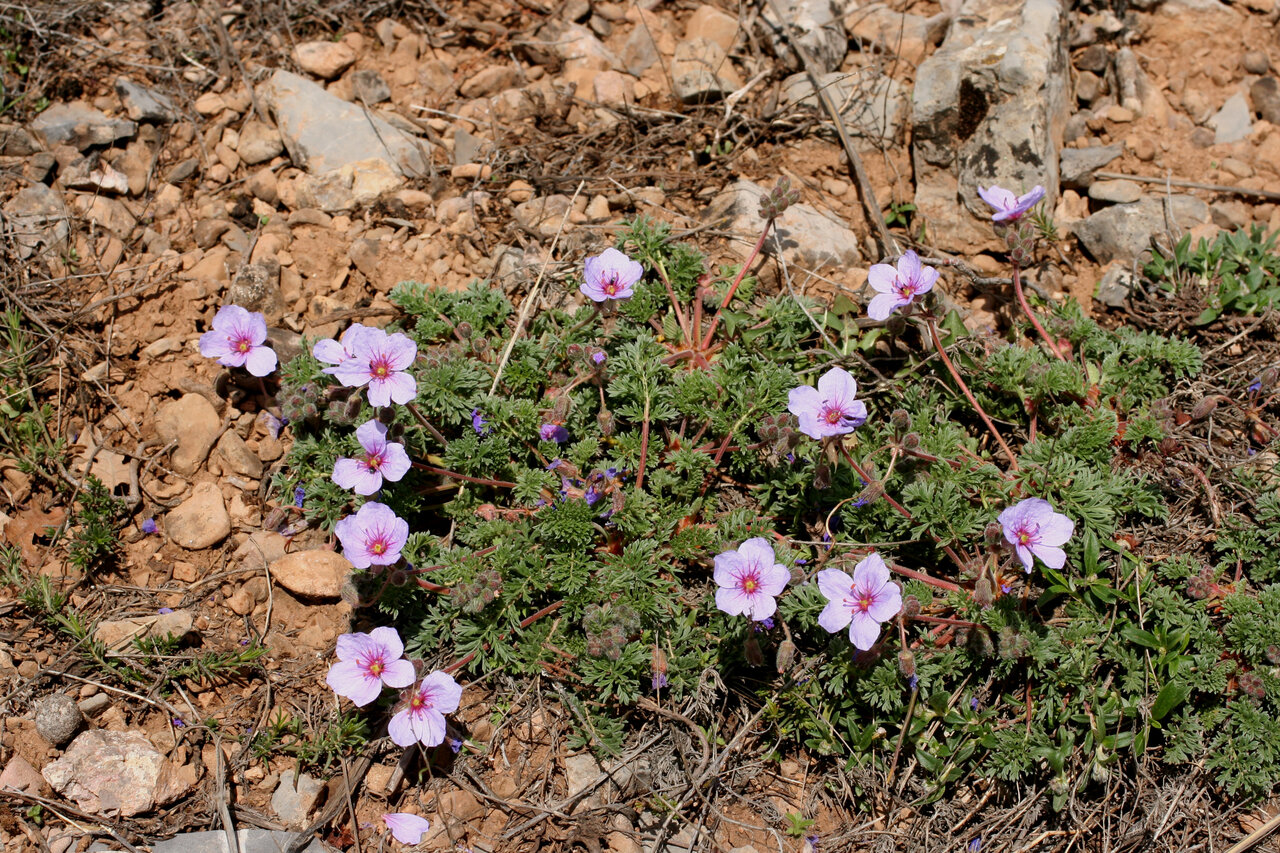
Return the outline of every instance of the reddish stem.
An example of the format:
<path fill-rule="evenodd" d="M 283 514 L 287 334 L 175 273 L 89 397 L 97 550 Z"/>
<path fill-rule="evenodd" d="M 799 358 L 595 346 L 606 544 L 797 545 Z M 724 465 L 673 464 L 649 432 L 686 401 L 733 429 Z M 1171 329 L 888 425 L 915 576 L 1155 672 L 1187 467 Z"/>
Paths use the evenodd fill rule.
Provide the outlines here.
<path fill-rule="evenodd" d="M 1032 310 L 1026 298 L 1020 279 L 1020 266 L 1014 262 L 1012 278 L 1016 296 L 1022 309 L 1049 349 L 1059 360 L 1066 361 L 1065 357 L 1058 349 L 1056 344 L 1041 324 Z"/>
<path fill-rule="evenodd" d="M 445 477 L 494 487 L 515 488 L 518 484 L 512 482 L 482 478 L 473 477 L 415 461 L 411 463 L 413 467 L 420 468 Z"/>
<path fill-rule="evenodd" d="M 664 285 L 685 341 L 692 342 L 690 328 L 672 287 L 663 265 L 659 261 L 655 266 Z"/>
<path fill-rule="evenodd" d="M 889 567 L 892 571 L 923 582 L 938 588 L 952 592 L 961 592 L 961 587 L 954 583 L 936 578 L 924 573 L 913 570 L 894 564 Z"/>
<path fill-rule="evenodd" d="M 732 299 L 747 271 L 762 249 L 769 232 L 773 224 L 773 220 L 768 220 L 748 259 L 742 266 L 737 276 L 728 291 L 714 317 L 706 334 L 698 346 L 699 350 L 705 351 L 709 345 L 721 319 L 721 315 Z"/>
<path fill-rule="evenodd" d="M 942 617 L 931 616 L 923 614 L 918 614 L 911 617 L 914 620 L 929 622 L 943 625 L 974 628 L 979 627 L 977 623 L 965 620 L 959 620 Z"/>
<path fill-rule="evenodd" d="M 981 418 L 987 428 L 1009 460 L 1011 467 L 1014 471 L 1018 470 L 1017 459 L 985 411 L 977 401 L 947 354 L 941 342 L 935 322 L 931 316 L 927 316 L 925 320 L 935 349 L 965 397 Z"/>
<path fill-rule="evenodd" d="M 564 601 L 560 600 L 539 610 L 519 623 L 520 628 L 526 628 L 539 619 L 557 610 L 564 605 Z M 457 661 L 443 668 L 443 672 L 450 673 L 458 670 L 475 658 L 476 653 L 472 652 Z M 486 651 L 491 647 L 486 643 L 481 646 Z M 507 639 L 508 633 L 499 638 L 501 642 Z"/>

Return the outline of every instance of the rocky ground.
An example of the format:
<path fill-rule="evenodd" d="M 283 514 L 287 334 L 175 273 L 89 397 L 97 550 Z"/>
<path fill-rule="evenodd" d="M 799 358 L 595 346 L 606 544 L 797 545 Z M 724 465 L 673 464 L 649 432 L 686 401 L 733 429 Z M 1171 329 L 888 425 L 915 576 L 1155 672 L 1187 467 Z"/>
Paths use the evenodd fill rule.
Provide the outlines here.
<path fill-rule="evenodd" d="M 435 757 L 444 774 L 410 787 L 392 751 L 297 772 L 298 756 L 243 747 L 250 732 L 295 720 L 301 733 L 326 730 L 336 710 L 322 677 L 352 612 L 338 594 L 348 566 L 318 532 L 263 529 L 280 498 L 269 487 L 288 445 L 195 348 L 218 306 L 231 301 L 265 313 L 281 356 L 356 319 L 378 325 L 393 314 L 387 291 L 404 279 L 457 289 L 478 278 L 519 297 L 545 262 L 551 274 L 548 303 L 580 298 L 568 283 L 584 255 L 607 245 L 624 218 L 657 216 L 725 262 L 744 255 L 755 236 L 755 199 L 783 175 L 803 193 L 781 222 L 787 265 L 797 290 L 862 299 L 867 267 L 907 246 L 965 261 L 980 277 L 944 279 L 947 294 L 974 332 L 1003 328 L 1012 306 L 979 278 L 1008 274 L 976 185 L 1046 186 L 1060 242 L 1030 276 L 1041 295 L 1124 316 L 1134 269 L 1158 242 L 1252 225 L 1280 229 L 1280 49 L 1272 0 L 1154 0 L 1064 9 L 1049 0 L 740 3 L 495 0 L 447 3 L 101 3 L 58 0 L 28 16 L 6 8 L 0 153 L 4 272 L 1 297 L 45 357 L 34 397 L 55 407 L 46 429 L 68 441 L 63 481 L 95 474 L 130 508 L 115 568 L 86 579 L 47 535 L 67 518 L 49 485 L 18 470 L 10 433 L 0 528 L 25 565 L 64 590 L 110 661 L 138 658 L 135 638 L 185 636 L 178 658 L 264 647 L 255 665 L 171 678 L 163 661 L 149 661 L 142 682 L 116 679 L 17 604 L 17 587 L 0 592 L 0 684 L 5 708 L 0 838 L 6 850 L 223 850 L 223 827 L 241 827 L 241 850 L 259 850 L 352 802 L 358 820 L 325 822 L 316 837 L 342 849 L 373 848 L 390 801 L 432 817 L 424 849 L 641 851 L 666 836 L 665 850 L 797 850 L 815 845 L 787 829 L 787 813 L 810 815 L 822 849 L 886 849 L 876 833 L 906 849 L 957 849 L 937 840 L 981 834 L 983 789 L 937 812 L 865 825 L 802 752 L 747 773 L 710 819 L 660 831 L 651 813 L 628 806 L 645 781 L 608 781 L 593 758 L 564 748 L 567 712 L 549 695 L 508 695 L 486 683 L 469 686 L 458 716 L 470 739 L 462 758 Z M 1009 820 L 1006 849 L 1055 849 L 1035 818 Z M 1219 812 L 1206 802 L 1186 807 L 1187 826 L 1210 826 Z M 766 286 L 782 287 L 772 259 L 759 269 Z"/>

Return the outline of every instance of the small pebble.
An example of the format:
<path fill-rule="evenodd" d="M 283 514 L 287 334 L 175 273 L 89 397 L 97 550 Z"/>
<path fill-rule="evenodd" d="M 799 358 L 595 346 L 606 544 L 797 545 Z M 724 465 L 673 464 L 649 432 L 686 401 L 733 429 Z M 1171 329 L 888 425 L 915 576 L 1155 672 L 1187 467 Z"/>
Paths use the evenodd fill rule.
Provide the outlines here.
<path fill-rule="evenodd" d="M 1270 66 L 1269 59 L 1265 52 L 1256 50 L 1246 51 L 1242 58 L 1242 66 L 1247 73 L 1256 74 L 1265 74 L 1268 70 Z"/>

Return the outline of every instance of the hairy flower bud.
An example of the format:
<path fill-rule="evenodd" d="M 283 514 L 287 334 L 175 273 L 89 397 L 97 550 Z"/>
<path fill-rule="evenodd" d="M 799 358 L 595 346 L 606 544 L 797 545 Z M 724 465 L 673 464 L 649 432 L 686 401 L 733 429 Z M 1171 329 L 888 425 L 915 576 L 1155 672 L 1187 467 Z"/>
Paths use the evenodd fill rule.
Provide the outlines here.
<path fill-rule="evenodd" d="M 1091 769 L 1091 778 L 1095 783 L 1104 784 L 1110 779 L 1111 773 L 1107 766 L 1099 762 L 1095 762 Z"/>
<path fill-rule="evenodd" d="M 388 581 L 391 584 L 397 586 L 401 586 L 407 583 L 409 577 L 407 572 L 402 569 L 396 569 L 389 574 Z"/>
<path fill-rule="evenodd" d="M 605 409 L 601 409 L 597 416 L 598 425 L 602 433 L 605 437 L 609 437 L 614 434 L 616 427 L 615 419 L 612 411 Z"/>
<path fill-rule="evenodd" d="M 993 586 L 989 578 L 984 574 L 975 584 L 973 596 L 974 600 L 981 608 L 985 609 L 991 607 L 994 600 L 994 593 Z"/>
<path fill-rule="evenodd" d="M 459 338 L 465 340 L 471 338 L 473 333 L 473 326 L 468 322 L 464 321 L 459 323 L 455 327 L 455 331 Z"/>
<path fill-rule="evenodd" d="M 1265 649 L 1265 654 L 1269 662 L 1275 665 L 1280 665 L 1280 645 L 1272 644 Z"/>
<path fill-rule="evenodd" d="M 883 482 L 879 480 L 872 480 L 859 494 L 854 505 L 861 506 L 872 503 L 880 498 L 884 495 L 885 491 Z"/>
<path fill-rule="evenodd" d="M 831 486 L 831 468 L 825 461 L 821 461 L 815 466 L 813 484 L 816 489 L 821 490 L 825 490 Z"/>
<path fill-rule="evenodd" d="M 790 670 L 794 663 L 798 650 L 795 644 L 790 640 L 784 639 L 779 645 L 775 657 L 775 663 L 776 671 L 780 674 L 784 674 Z"/>
<path fill-rule="evenodd" d="M 1159 443 L 1157 447 L 1159 452 L 1166 457 L 1175 455 L 1181 450 L 1182 444 L 1172 437 L 1164 437 Z"/>
<path fill-rule="evenodd" d="M 288 515 L 288 510 L 283 507 L 273 507 L 265 517 L 262 523 L 263 529 L 269 531 L 276 531 L 283 525 Z"/>
<path fill-rule="evenodd" d="M 1261 384 L 1263 389 L 1268 389 L 1274 387 L 1280 379 L 1280 368 L 1273 366 L 1263 370 L 1260 377 Z"/>
<path fill-rule="evenodd" d="M 1193 421 L 1203 420 L 1213 413 L 1217 406 L 1219 401 L 1218 395 L 1210 395 L 1203 398 L 1194 405 L 1191 411 L 1191 417 Z"/>
<path fill-rule="evenodd" d="M 885 327 L 888 333 L 894 336 L 900 336 L 905 333 L 907 325 L 906 317 L 900 312 L 893 312 L 885 322 Z"/>
<path fill-rule="evenodd" d="M 340 599 L 354 609 L 359 608 L 362 603 L 361 597 L 358 591 L 351 575 L 349 574 L 344 580 L 340 587 Z"/>
<path fill-rule="evenodd" d="M 916 617 L 920 613 L 922 608 L 921 603 L 918 597 L 914 595 L 908 595 L 903 598 L 902 610 L 901 613 L 904 620 L 910 619 Z"/>
<path fill-rule="evenodd" d="M 749 635 L 744 644 L 744 657 L 749 666 L 762 666 L 764 662 L 764 656 L 759 644 L 753 635 Z"/>
<path fill-rule="evenodd" d="M 1266 692 L 1264 683 L 1259 675 L 1253 672 L 1243 674 L 1238 678 L 1237 683 L 1239 690 L 1247 695 L 1260 699 L 1265 697 Z"/>
<path fill-rule="evenodd" d="M 478 337 L 471 340 L 472 349 L 475 353 L 481 355 L 488 351 L 489 347 L 489 341 L 483 337 Z"/>
<path fill-rule="evenodd" d="M 992 639 L 991 632 L 983 626 L 979 626 L 968 633 L 965 644 L 972 653 L 981 657 L 991 657 L 997 652 Z"/>
<path fill-rule="evenodd" d="M 783 176 L 777 182 L 773 188 L 762 196 L 759 205 L 759 210 L 761 217 L 767 220 L 772 220 L 782 215 L 790 205 L 796 204 L 800 198 L 800 194 L 798 190 L 791 189 L 789 177 Z"/>
<path fill-rule="evenodd" d="M 1207 598 L 1209 594 L 1208 584 L 1201 577 L 1193 577 L 1187 581 L 1187 596 L 1196 600 L 1202 600 Z"/>
<path fill-rule="evenodd" d="M 558 423 L 562 423 L 568 418 L 571 402 L 568 394 L 563 394 L 556 398 L 551 409 L 549 420 Z"/>
<path fill-rule="evenodd" d="M 892 411 L 890 415 L 890 423 L 895 432 L 902 433 L 910 429 L 911 425 L 911 418 L 909 413 L 904 409 L 899 408 Z"/>
<path fill-rule="evenodd" d="M 1001 657 L 1008 660 L 1015 660 L 1024 657 L 1029 650 L 1030 646 L 1029 640 L 1022 634 L 1012 627 L 1007 626 L 1000 631 L 998 638 L 998 652 Z"/>
<path fill-rule="evenodd" d="M 912 450 L 918 448 L 921 443 L 921 437 L 919 433 L 911 432 L 905 435 L 902 440 L 902 445 L 905 450 Z"/>
<path fill-rule="evenodd" d="M 394 407 L 390 406 L 385 406 L 377 409 L 376 416 L 378 421 L 383 424 L 389 426 L 394 422 L 396 413 Z"/>
<path fill-rule="evenodd" d="M 909 679 L 916 675 L 916 664 L 914 655 L 911 651 L 904 649 L 898 653 L 897 660 L 899 671 L 903 678 Z"/>
<path fill-rule="evenodd" d="M 1003 537 L 1003 533 L 1002 526 L 997 522 L 989 522 L 984 529 L 984 538 L 988 547 L 994 547 L 998 546 Z"/>

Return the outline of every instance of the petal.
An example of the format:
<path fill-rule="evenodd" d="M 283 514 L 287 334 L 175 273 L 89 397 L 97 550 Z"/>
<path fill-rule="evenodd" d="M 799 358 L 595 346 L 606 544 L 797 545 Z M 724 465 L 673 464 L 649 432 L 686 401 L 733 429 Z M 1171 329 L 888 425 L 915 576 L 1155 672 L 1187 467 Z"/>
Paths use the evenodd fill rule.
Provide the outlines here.
<path fill-rule="evenodd" d="M 857 384 L 853 377 L 843 368 L 836 367 L 831 369 L 820 378 L 817 384 L 818 393 L 824 401 L 837 401 L 852 402 L 856 396 Z"/>
<path fill-rule="evenodd" d="M 392 374 L 385 382 L 390 399 L 396 403 L 402 405 L 413 402 L 417 392 L 416 381 L 411 375 L 405 372 Z"/>
<path fill-rule="evenodd" d="M 346 697 L 358 707 L 362 707 L 376 700 L 382 692 L 382 682 L 376 677 L 370 678 L 367 673 L 355 662 L 340 661 L 332 666 L 326 678 L 326 682 L 338 695 Z"/>
<path fill-rule="evenodd" d="M 898 276 L 902 281 L 914 284 L 919 281 L 921 274 L 921 263 L 917 254 L 912 250 L 907 250 L 899 260 L 897 267 Z"/>
<path fill-rule="evenodd" d="M 368 361 L 352 358 L 347 358 L 332 370 L 332 375 L 347 387 L 361 387 L 370 381 L 370 366 Z"/>
<path fill-rule="evenodd" d="M 463 693 L 463 687 L 449 674 L 440 670 L 436 670 L 424 677 L 421 690 L 430 692 L 434 708 L 443 714 L 450 714 L 458 709 Z"/>
<path fill-rule="evenodd" d="M 398 482 L 412 468 L 412 463 L 403 445 L 396 443 L 391 443 L 386 446 L 383 456 L 383 460 L 379 470 L 383 477 L 390 482 Z"/>
<path fill-rule="evenodd" d="M 923 294 L 931 291 L 939 276 L 939 270 L 930 266 L 923 266 L 917 283 L 916 294 Z"/>
<path fill-rule="evenodd" d="M 362 447 L 369 452 L 380 450 L 386 443 L 385 437 L 388 431 L 387 426 L 375 419 L 366 422 L 356 429 L 355 436 Z"/>
<path fill-rule="evenodd" d="M 739 577 L 745 567 L 743 558 L 737 550 L 731 550 L 715 555 L 713 577 L 719 587 L 727 589 L 738 589 Z"/>
<path fill-rule="evenodd" d="M 843 571 L 836 569 L 825 569 L 818 572 L 815 577 L 819 590 L 830 602 L 842 602 L 850 593 L 854 584 L 853 579 Z"/>
<path fill-rule="evenodd" d="M 792 389 L 788 396 L 788 409 L 792 414 L 802 418 L 806 413 L 815 417 L 822 404 L 822 400 L 817 390 L 810 386 L 804 385 Z"/>
<path fill-rule="evenodd" d="M 313 357 L 322 362 L 337 365 L 346 359 L 348 354 L 344 347 L 338 341 L 331 339 L 325 339 L 317 342 L 313 347 L 312 352 Z"/>
<path fill-rule="evenodd" d="M 391 402 L 391 391 L 389 379 L 377 379 L 370 377 L 367 392 L 367 398 L 370 405 L 376 408 L 389 406 Z"/>
<path fill-rule="evenodd" d="M 1066 559 L 1065 551 L 1061 548 L 1043 544 L 1039 544 L 1030 549 L 1047 567 L 1054 569 L 1060 569 L 1065 565 Z"/>
<path fill-rule="evenodd" d="M 1027 193 L 1017 198 L 1016 202 L 1016 206 L 1024 211 L 1029 209 L 1045 197 L 1045 190 L 1041 185 L 1036 185 Z"/>
<path fill-rule="evenodd" d="M 412 685 L 416 678 L 416 672 L 412 662 L 403 658 L 391 662 L 387 665 L 381 677 L 383 683 L 390 687 L 397 688 L 403 688 Z"/>
<path fill-rule="evenodd" d="M 595 299 L 587 289 L 589 287 L 596 292 L 601 292 L 599 285 L 602 276 L 603 268 L 602 259 L 606 256 L 602 255 L 587 257 L 584 262 L 584 283 L 580 288 L 584 294 L 588 295 Z"/>
<path fill-rule="evenodd" d="M 752 604 L 751 598 L 740 589 L 723 587 L 718 589 L 715 594 L 716 608 L 731 616 L 738 616 L 748 611 Z"/>
<path fill-rule="evenodd" d="M 1057 546 L 1063 545 L 1070 539 L 1074 532 L 1075 524 L 1071 519 L 1064 514 L 1053 512 L 1046 520 L 1042 522 L 1039 529 L 1040 537 L 1039 541 L 1042 545 Z"/>
<path fill-rule="evenodd" d="M 898 273 L 894 267 L 887 264 L 876 264 L 869 269 L 867 281 L 874 290 L 880 293 L 890 293 L 894 292 Z"/>
<path fill-rule="evenodd" d="M 775 563 L 776 557 L 773 549 L 768 540 L 762 537 L 754 537 L 743 542 L 738 548 L 738 552 L 748 564 L 754 566 L 759 569 L 763 569 Z"/>
<path fill-rule="evenodd" d="M 433 747 L 443 743 L 446 731 L 446 723 L 444 715 L 438 710 L 432 708 L 423 711 L 414 722 L 413 726 L 417 741 L 428 747 Z"/>
<path fill-rule="evenodd" d="M 1012 192 L 1001 187 L 994 185 L 988 188 L 978 187 L 978 194 L 985 202 L 997 211 L 1005 211 L 1016 203 L 1016 199 Z"/>
<path fill-rule="evenodd" d="M 1019 544 L 1015 546 L 1015 551 L 1018 558 L 1022 563 L 1026 572 L 1031 573 L 1034 563 L 1034 558 L 1031 550 L 1025 546 Z"/>
<path fill-rule="evenodd" d="M 762 591 L 758 591 L 757 593 L 751 596 L 751 602 L 747 612 L 749 617 L 755 621 L 761 621 L 770 617 L 776 612 L 777 607 L 776 602 L 773 596 L 766 594 Z"/>
<path fill-rule="evenodd" d="M 855 567 L 853 575 L 853 585 L 861 589 L 869 589 L 873 591 L 878 591 L 891 581 L 891 574 L 880 555 L 873 552 L 858 563 Z"/>
<path fill-rule="evenodd" d="M 791 573 L 785 566 L 776 563 L 765 567 L 760 576 L 761 589 L 768 595 L 777 596 L 783 592 L 791 579 Z"/>
<path fill-rule="evenodd" d="M 368 634 L 356 632 L 339 635 L 336 642 L 336 652 L 339 660 L 348 661 L 353 661 L 369 648 L 370 638 Z"/>
<path fill-rule="evenodd" d="M 894 310 L 904 303 L 895 293 L 881 293 L 872 298 L 867 306 L 867 314 L 870 319 L 881 322 L 887 320 Z"/>
<path fill-rule="evenodd" d="M 361 462 L 352 458 L 340 457 L 335 462 L 331 478 L 340 488 L 352 490 L 361 495 L 370 495 L 377 491 L 377 485 L 371 490 L 362 490 L 362 487 L 367 487 L 371 473 L 380 483 L 381 477 L 371 471 Z"/>
<path fill-rule="evenodd" d="M 394 743 L 399 746 L 404 747 L 410 746 L 417 742 L 417 738 L 414 733 L 409 711 L 405 709 L 394 715 L 388 725 L 388 733 Z"/>
<path fill-rule="evenodd" d="M 579 289 L 582 294 L 595 302 L 603 302 L 609 298 L 602 290 L 598 283 L 589 280 L 584 282 L 580 285 Z"/>
<path fill-rule="evenodd" d="M 278 363 L 277 355 L 272 348 L 260 345 L 252 348 L 245 360 L 245 367 L 251 375 L 258 377 L 264 377 L 275 371 Z"/>
<path fill-rule="evenodd" d="M 202 334 L 199 340 L 199 351 L 204 357 L 215 358 L 226 356 L 232 351 L 227 336 L 221 332 L 213 329 Z"/>
<path fill-rule="evenodd" d="M 845 410 L 850 420 L 854 421 L 849 428 L 840 428 L 838 432 L 847 432 L 854 428 L 862 425 L 867 420 L 868 414 L 868 410 L 865 403 L 861 401 L 856 400 L 845 406 Z"/>
<path fill-rule="evenodd" d="M 821 422 L 814 412 L 806 411 L 798 415 L 798 427 L 801 432 L 813 439 L 821 439 L 830 434 L 825 423 Z"/>
<path fill-rule="evenodd" d="M 388 360 L 395 371 L 406 371 L 415 361 L 417 353 L 416 343 L 404 333 L 396 333 L 388 336 L 387 347 Z"/>
<path fill-rule="evenodd" d="M 383 814 L 383 819 L 395 840 L 405 844 L 415 845 L 420 843 L 422 837 L 428 830 L 430 824 L 426 819 L 414 814 L 404 813 Z"/>
<path fill-rule="evenodd" d="M 397 660 L 403 657 L 404 651 L 403 643 L 395 628 L 384 626 L 373 629 L 369 634 L 370 640 L 381 648 L 385 652 L 387 661 Z"/>
<path fill-rule="evenodd" d="M 867 612 L 870 617 L 881 623 L 889 621 L 902 610 L 902 597 L 900 588 L 894 583 L 890 582 L 884 586 L 880 592 L 874 597 Z"/>
<path fill-rule="evenodd" d="M 880 634 L 880 624 L 874 619 L 864 613 L 853 614 L 849 627 L 849 636 L 855 647 L 863 651 L 868 651 L 873 647 Z"/>
<path fill-rule="evenodd" d="M 852 616 L 851 610 L 838 601 L 831 601 L 824 608 L 817 619 L 819 626 L 831 633 L 841 632 L 850 623 Z"/>

